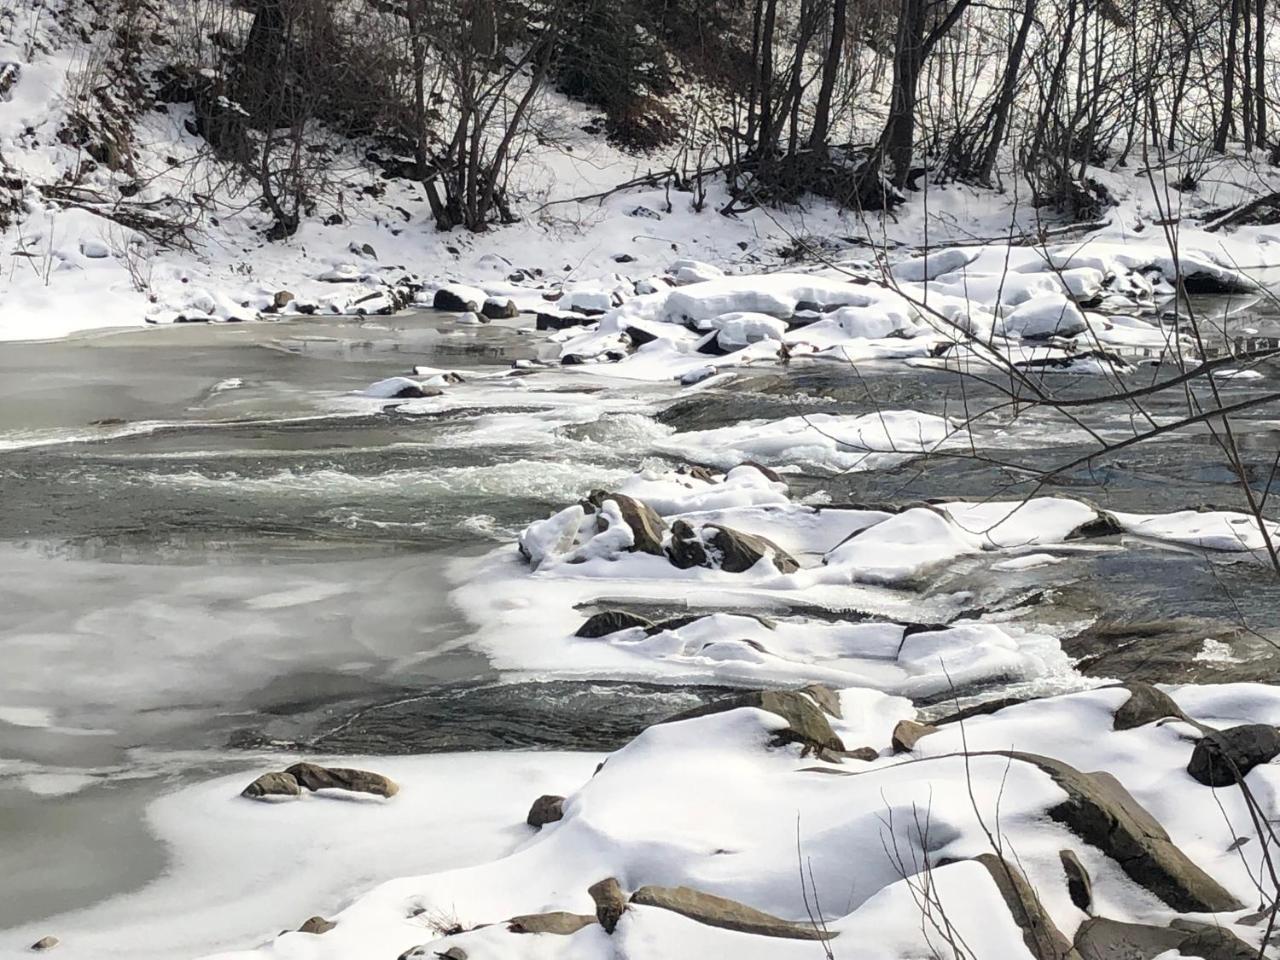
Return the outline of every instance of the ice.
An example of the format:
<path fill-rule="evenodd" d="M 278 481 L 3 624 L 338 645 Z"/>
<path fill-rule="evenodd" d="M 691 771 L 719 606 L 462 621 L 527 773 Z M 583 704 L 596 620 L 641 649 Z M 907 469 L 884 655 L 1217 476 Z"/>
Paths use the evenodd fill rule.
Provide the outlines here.
<path fill-rule="evenodd" d="M 836 471 L 879 468 L 899 462 L 914 454 L 935 450 L 949 437 L 954 428 L 945 418 L 908 410 L 887 410 L 860 416 L 813 414 L 772 421 L 744 421 L 729 427 L 679 433 L 657 443 L 658 448 L 697 462 L 728 468 L 750 459 L 769 465 L 792 465 Z"/>

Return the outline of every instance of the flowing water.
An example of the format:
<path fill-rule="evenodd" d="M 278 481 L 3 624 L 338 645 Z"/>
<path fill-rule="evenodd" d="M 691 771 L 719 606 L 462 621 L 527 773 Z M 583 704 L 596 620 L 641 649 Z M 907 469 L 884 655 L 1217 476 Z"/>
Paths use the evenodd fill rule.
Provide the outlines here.
<path fill-rule="evenodd" d="M 511 324 L 459 328 L 446 314 L 413 314 L 391 319 L 317 319 L 277 323 L 175 327 L 0 347 L 0 843 L 0 929 L 85 905 L 146 882 L 164 868 L 164 851 L 149 837 L 142 811 L 157 789 L 210 776 L 258 750 L 385 754 L 467 749 L 614 747 L 650 722 L 714 694 L 706 688 L 502 676 L 466 644 L 468 621 L 449 601 L 448 564 L 508 542 L 524 524 L 655 459 L 654 439 L 750 419 L 902 407 L 955 416 L 997 402 L 996 392 L 936 369 L 800 366 L 701 391 L 588 378 L 570 369 L 511 370 L 512 362 L 537 357 L 547 344 Z M 1162 662 L 1147 644 L 1085 635 L 1072 651 L 1111 674 L 1183 676 L 1207 636 L 1238 641 L 1232 676 L 1274 670 L 1264 643 L 1251 654 L 1241 623 L 1267 633 L 1280 606 L 1275 576 L 1256 560 L 1139 544 L 1127 550 L 1077 554 L 1052 567 L 994 576 L 985 562 L 958 561 L 928 589 L 969 592 L 974 607 L 1053 602 L 1052 620 L 1179 621 Z M 983 457 L 940 458 L 877 471 L 796 478 L 795 493 L 843 503 L 1026 494 L 1029 468 L 1053 467 L 1089 449 L 1089 437 L 1036 410 L 978 422 Z M 1240 490 L 1207 428 L 1195 428 L 1064 473 L 1044 492 L 1086 497 L 1104 507 L 1154 512 L 1209 505 L 1240 507 Z M 372 401 L 352 393 L 417 364 L 459 370 L 466 381 L 447 388 L 447 404 Z M 1280 420 L 1266 407 L 1244 414 L 1237 427 L 1246 467 L 1259 489 L 1269 485 Z M 1276 388 L 1277 373 L 1263 365 L 1260 379 L 1226 381 L 1224 402 Z M 1097 424 L 1106 435 L 1124 436 L 1139 414 L 1117 404 Z M 1187 395 L 1171 390 L 1146 405 L 1157 417 L 1186 409 Z M 1056 388 L 1080 394 L 1109 388 L 1099 379 L 1059 377 Z"/>

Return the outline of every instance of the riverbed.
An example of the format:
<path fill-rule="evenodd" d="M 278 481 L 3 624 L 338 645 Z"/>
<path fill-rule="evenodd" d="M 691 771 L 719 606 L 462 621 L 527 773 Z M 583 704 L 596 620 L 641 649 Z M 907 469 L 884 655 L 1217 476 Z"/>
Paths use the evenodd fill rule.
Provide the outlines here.
<path fill-rule="evenodd" d="M 184 325 L 0 348 L 0 822 L 6 870 L 0 876 L 0 954 L 34 929 L 75 930 L 80 912 L 147 886 L 173 865 L 147 809 L 159 795 L 288 755 L 387 757 L 458 751 L 601 751 L 615 748 L 652 722 L 718 694 L 715 684 L 500 670 L 468 642 L 473 624 L 453 598 L 455 564 L 511 545 L 523 526 L 645 467 L 666 469 L 700 457 L 674 454 L 671 439 L 686 432 L 817 413 L 860 414 L 891 406 L 952 417 L 998 397 L 941 369 L 821 364 L 745 371 L 730 382 L 695 388 L 619 380 L 558 366 L 528 366 L 555 349 L 523 319 L 461 326 L 451 314 L 424 311 L 390 318 L 306 318 L 272 323 Z M 1253 679 L 1270 675 L 1278 580 L 1258 559 L 1131 539 L 1123 549 L 1079 550 L 997 576 L 982 559 L 960 559 L 913 600 L 926 615 L 936 598 L 964 596 L 964 610 L 1010 610 L 1057 634 L 1083 667 L 1053 681 L 1052 690 L 1089 686 L 1101 677 Z M 874 471 L 801 470 L 787 475 L 793 498 L 821 505 L 1023 495 L 1029 470 L 1075 459 L 1091 441 L 1042 412 L 976 419 L 973 432 L 984 456 L 911 459 Z M 1111 509 L 1155 513 L 1214 505 L 1242 509 L 1239 487 L 1206 429 L 1192 429 L 1058 475 L 1053 492 Z M 417 366 L 456 371 L 462 379 L 435 401 L 370 400 L 360 390 Z M 1237 422 L 1247 468 L 1265 481 L 1280 422 L 1262 409 Z M 1227 400 L 1276 387 L 1276 371 L 1262 364 L 1256 378 L 1225 381 Z M 1132 429 L 1134 410 L 1117 403 L 1093 424 L 1109 436 Z M 1171 623 L 1158 650 L 1123 633 L 1159 621 Z M 440 865 L 405 855 L 367 882 Z M 967 697 L 1003 696 L 1018 684 L 995 682 L 964 692 Z M 1173 414 L 1186 397 L 1162 395 L 1147 412 Z M 184 944 L 184 950 L 235 942 L 248 931 L 224 930 L 216 941 Z M 1083 376 L 1062 384 L 1083 394 L 1107 386 Z"/>

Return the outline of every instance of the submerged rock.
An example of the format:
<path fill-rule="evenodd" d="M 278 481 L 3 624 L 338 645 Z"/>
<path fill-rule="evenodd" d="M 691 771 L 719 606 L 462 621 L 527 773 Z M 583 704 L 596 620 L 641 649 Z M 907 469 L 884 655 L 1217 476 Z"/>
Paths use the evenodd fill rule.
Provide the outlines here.
<path fill-rule="evenodd" d="M 242 790 L 241 795 L 248 798 L 268 801 L 295 798 L 301 796 L 301 789 L 298 781 L 293 775 L 283 772 L 270 772 L 260 776 Z"/>
<path fill-rule="evenodd" d="M 1280 730 L 1267 724 L 1247 724 L 1220 731 L 1209 731 L 1195 746 L 1186 771 L 1201 784 L 1216 787 L 1230 786 L 1246 776 L 1256 766 L 1268 763 L 1280 754 Z"/>
<path fill-rule="evenodd" d="M 287 768 L 285 773 L 296 779 L 297 783 L 309 790 L 336 789 L 367 793 L 388 798 L 399 792 L 399 784 L 380 774 L 351 768 L 329 768 L 302 761 Z"/>
<path fill-rule="evenodd" d="M 797 923 L 779 918 L 731 899 L 703 892 L 686 886 L 670 887 L 650 885 L 642 887 L 633 894 L 630 900 L 632 904 L 654 907 L 672 911 L 702 924 L 759 936 L 803 940 L 828 940 L 836 935 L 812 925 Z"/>

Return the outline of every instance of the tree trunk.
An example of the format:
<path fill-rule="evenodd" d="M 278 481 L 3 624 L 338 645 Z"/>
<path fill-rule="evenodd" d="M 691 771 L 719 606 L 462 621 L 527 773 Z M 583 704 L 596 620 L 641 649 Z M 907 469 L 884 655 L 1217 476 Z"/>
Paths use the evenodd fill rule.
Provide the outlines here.
<path fill-rule="evenodd" d="M 1239 29 L 1239 12 L 1240 0 L 1232 0 L 1231 5 L 1227 50 L 1223 70 L 1223 98 L 1222 111 L 1213 145 L 1215 152 L 1225 153 L 1234 118 L 1235 76 Z"/>
<path fill-rule="evenodd" d="M 1026 0 L 1018 32 L 1010 49 L 999 96 L 995 107 L 990 136 L 977 176 L 981 182 L 990 183 L 999 149 L 1003 142 L 1006 127 L 1016 91 L 1020 67 L 1034 19 L 1036 0 Z"/>
<path fill-rule="evenodd" d="M 830 124 L 831 104 L 841 62 L 841 54 L 847 26 L 847 0 L 834 0 L 832 8 L 831 33 L 827 56 L 824 62 L 822 76 L 809 143 L 810 148 L 816 150 L 826 150 Z"/>

